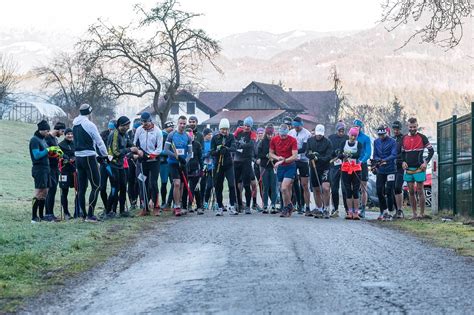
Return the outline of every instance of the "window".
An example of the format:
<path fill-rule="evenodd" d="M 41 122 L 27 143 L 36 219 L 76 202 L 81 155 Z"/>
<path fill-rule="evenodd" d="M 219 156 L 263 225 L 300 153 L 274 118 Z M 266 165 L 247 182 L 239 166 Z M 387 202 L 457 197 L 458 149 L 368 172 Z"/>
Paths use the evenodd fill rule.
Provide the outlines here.
<path fill-rule="evenodd" d="M 170 114 L 173 115 L 178 115 L 179 113 L 179 103 L 175 102 L 176 103 L 173 103 L 170 110 Z"/>
<path fill-rule="evenodd" d="M 195 114 L 195 110 L 196 104 L 195 102 L 187 102 L 187 114 Z"/>

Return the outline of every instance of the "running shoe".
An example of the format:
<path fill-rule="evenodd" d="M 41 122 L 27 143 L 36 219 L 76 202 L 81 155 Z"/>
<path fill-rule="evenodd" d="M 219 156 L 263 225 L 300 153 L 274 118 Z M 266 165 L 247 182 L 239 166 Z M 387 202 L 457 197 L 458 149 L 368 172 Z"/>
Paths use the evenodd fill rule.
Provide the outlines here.
<path fill-rule="evenodd" d="M 305 216 L 310 217 L 314 216 L 313 215 L 313 214 L 309 208 L 308 207 L 305 211 Z"/>
<path fill-rule="evenodd" d="M 207 202 L 205 202 L 203 206 L 204 211 L 205 210 L 208 210 L 209 208 L 209 206 Z"/>
<path fill-rule="evenodd" d="M 41 219 L 38 217 L 34 217 L 33 219 L 32 217 L 31 223 L 33 224 L 41 222 Z"/>
<path fill-rule="evenodd" d="M 352 212 L 348 211 L 346 213 L 345 219 L 350 220 L 354 219 L 353 218 L 353 216 Z"/>
<path fill-rule="evenodd" d="M 330 216 L 332 217 L 336 217 L 340 214 L 339 213 L 338 209 L 332 209 L 331 212 Z"/>
<path fill-rule="evenodd" d="M 197 215 L 203 215 L 204 214 L 204 210 L 200 208 L 198 208 L 196 212 L 197 212 Z"/>
<path fill-rule="evenodd" d="M 174 215 L 177 217 L 181 216 L 182 215 L 181 210 L 179 207 L 175 207 L 173 211 L 174 211 Z"/>
<path fill-rule="evenodd" d="M 158 208 L 154 208 L 153 213 L 154 216 L 160 216 L 161 214 L 161 209 L 159 206 Z"/>
<path fill-rule="evenodd" d="M 95 223 L 99 222 L 99 219 L 97 217 L 93 216 L 87 216 L 84 221 L 87 222 L 91 223 Z"/>
<path fill-rule="evenodd" d="M 269 213 L 267 205 L 266 207 L 265 205 L 262 211 L 262 214 L 268 214 Z"/>
<path fill-rule="evenodd" d="M 245 207 L 245 214 L 252 214 L 251 209 L 250 207 Z"/>
<path fill-rule="evenodd" d="M 399 209 L 397 212 L 396 217 L 398 219 L 404 219 L 404 214 L 403 210 Z"/>
<path fill-rule="evenodd" d="M 359 214 L 360 218 L 365 218 L 365 207 L 361 207 L 360 212 Z"/>
<path fill-rule="evenodd" d="M 133 216 L 129 213 L 131 212 L 125 211 L 124 211 L 120 213 L 120 218 L 128 218 Z"/>
<path fill-rule="evenodd" d="M 239 214 L 236 210 L 234 206 L 230 206 L 229 209 L 229 214 L 232 215 L 237 215 Z"/>
<path fill-rule="evenodd" d="M 330 218 L 329 211 L 326 209 L 324 209 L 323 212 L 323 216 L 325 219 L 329 219 Z"/>
<path fill-rule="evenodd" d="M 281 210 L 280 217 L 284 218 L 282 217 L 288 217 L 288 208 L 286 205 L 284 208 L 283 206 L 282 212 Z"/>
<path fill-rule="evenodd" d="M 139 216 L 141 217 L 149 215 L 149 212 L 148 212 L 144 209 L 140 211 L 138 215 Z"/>
<path fill-rule="evenodd" d="M 354 211 L 353 216 L 352 214 L 352 219 L 355 220 L 360 220 L 359 212 L 358 211 Z"/>
<path fill-rule="evenodd" d="M 222 208 L 218 208 L 216 211 L 215 215 L 218 216 L 223 216 L 223 209 Z"/>

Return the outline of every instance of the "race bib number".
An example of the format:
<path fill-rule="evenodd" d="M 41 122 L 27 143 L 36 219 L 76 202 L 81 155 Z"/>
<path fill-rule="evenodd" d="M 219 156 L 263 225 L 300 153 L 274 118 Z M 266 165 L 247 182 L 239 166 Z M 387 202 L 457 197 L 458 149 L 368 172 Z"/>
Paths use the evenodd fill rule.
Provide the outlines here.
<path fill-rule="evenodd" d="M 63 182 L 67 182 L 67 175 L 60 175 L 60 181 Z"/>
<path fill-rule="evenodd" d="M 342 160 L 340 159 L 338 159 L 334 161 L 334 166 L 337 166 L 342 165 Z"/>
<path fill-rule="evenodd" d="M 177 155 L 184 155 L 185 154 L 184 149 L 176 149 Z"/>
<path fill-rule="evenodd" d="M 389 174 L 387 177 L 387 181 L 395 181 L 395 174 Z"/>

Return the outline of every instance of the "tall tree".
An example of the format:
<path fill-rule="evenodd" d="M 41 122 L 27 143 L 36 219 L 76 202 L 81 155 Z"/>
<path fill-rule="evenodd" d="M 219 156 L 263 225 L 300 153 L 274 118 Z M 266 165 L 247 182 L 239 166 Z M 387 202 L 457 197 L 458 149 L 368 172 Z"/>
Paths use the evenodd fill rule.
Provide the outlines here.
<path fill-rule="evenodd" d="M 344 92 L 343 87 L 342 81 L 336 65 L 332 65 L 330 70 L 330 74 L 328 79 L 331 83 L 333 89 L 335 93 L 334 102 L 334 106 L 329 112 L 329 120 L 333 122 L 334 126 L 341 118 L 345 110 L 348 105 L 348 101 Z"/>
<path fill-rule="evenodd" d="M 70 54 L 62 53 L 54 57 L 48 65 L 35 68 L 35 72 L 43 81 L 43 87 L 52 91 L 51 98 L 52 103 L 57 105 L 63 109 L 71 120 L 78 115 L 80 105 L 84 103 L 90 104 L 93 108 L 93 117 L 95 121 L 101 125 L 106 121 L 114 116 L 115 108 L 117 104 L 115 99 L 102 80 L 100 68 L 84 59 L 81 52 L 72 55 Z"/>
<path fill-rule="evenodd" d="M 4 55 L 0 53 L 0 119 L 2 119 L 3 114 L 11 107 L 14 105 L 14 101 L 12 97 L 13 91 L 18 82 L 17 76 L 15 75 L 17 66 L 13 61 Z"/>
<path fill-rule="evenodd" d="M 109 25 L 102 21 L 89 27 L 89 38 L 84 40 L 80 44 L 83 49 L 88 52 L 89 58 L 102 65 L 103 73 L 103 80 L 110 86 L 117 97 L 126 96 L 144 97 L 148 95 L 152 95 L 152 105 L 162 124 L 166 121 L 177 92 L 184 82 L 183 78 L 189 81 L 195 78 L 198 68 L 206 61 L 213 65 L 216 70 L 221 71 L 213 62 L 213 58 L 221 51 L 218 42 L 209 37 L 204 30 L 190 27 L 192 20 L 201 15 L 183 11 L 177 8 L 177 0 L 165 0 L 149 10 L 140 5 L 134 6 L 139 19 L 138 23 L 125 26 L 117 26 Z M 163 90 L 165 102 L 160 102 L 160 94 Z"/>
<path fill-rule="evenodd" d="M 463 24 L 466 22 L 471 23 L 473 6 L 470 0 L 384 0 L 382 7 L 383 11 L 382 22 L 387 22 L 391 24 L 387 31 L 392 31 L 401 25 L 409 23 L 409 21 L 421 22 L 428 21 L 426 24 L 414 32 L 405 42 L 400 48 L 406 46 L 410 41 L 416 37 L 421 37 L 422 42 L 430 43 L 434 43 L 449 49 L 457 46 L 463 37 L 464 33 L 464 29 Z"/>

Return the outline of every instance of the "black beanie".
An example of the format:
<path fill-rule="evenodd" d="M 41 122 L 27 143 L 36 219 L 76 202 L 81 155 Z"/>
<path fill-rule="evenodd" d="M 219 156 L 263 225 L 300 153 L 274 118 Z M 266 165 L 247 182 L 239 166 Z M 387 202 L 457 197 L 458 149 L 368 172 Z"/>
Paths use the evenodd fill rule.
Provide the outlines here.
<path fill-rule="evenodd" d="M 125 116 L 122 116 L 118 118 L 117 122 L 117 126 L 121 126 L 129 124 L 130 122 L 129 118 Z"/>
<path fill-rule="evenodd" d="M 37 125 L 39 131 L 50 130 L 51 130 L 50 126 L 46 120 L 41 120 L 43 121 L 40 121 Z"/>
<path fill-rule="evenodd" d="M 69 134 L 67 133 L 72 133 L 73 131 L 73 129 L 71 128 L 66 128 L 64 132 L 65 135 Z"/>
<path fill-rule="evenodd" d="M 57 122 L 54 127 L 55 130 L 62 130 L 66 129 L 66 127 L 64 123 L 62 122 Z"/>

